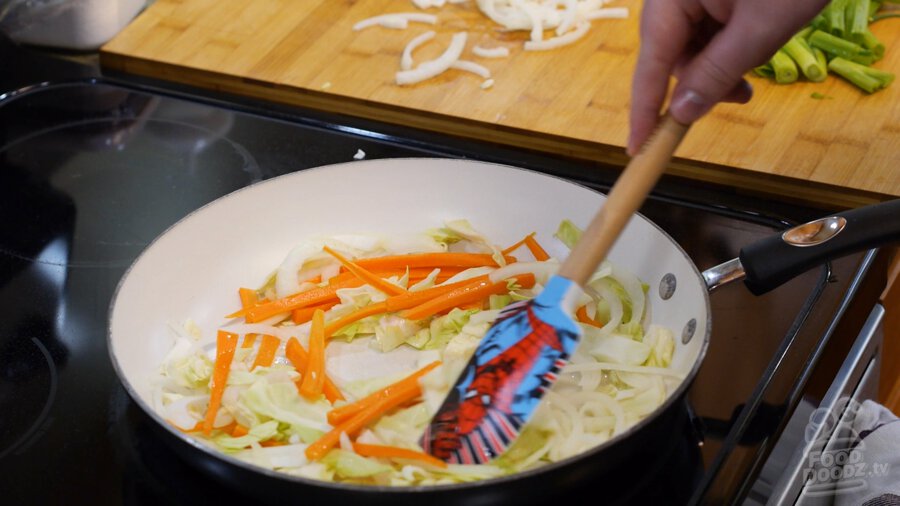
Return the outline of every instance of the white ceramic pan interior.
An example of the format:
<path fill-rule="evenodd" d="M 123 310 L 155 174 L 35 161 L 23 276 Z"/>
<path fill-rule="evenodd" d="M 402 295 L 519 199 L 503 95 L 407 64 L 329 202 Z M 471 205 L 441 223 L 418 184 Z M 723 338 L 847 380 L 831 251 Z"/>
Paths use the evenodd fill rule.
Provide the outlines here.
<path fill-rule="evenodd" d="M 108 347 L 115 367 L 129 393 L 150 416 L 188 443 L 192 439 L 169 426 L 153 408 L 151 383 L 175 338 L 168 325 L 179 325 L 190 317 L 202 330 L 202 343 L 211 345 L 227 311 L 237 309 L 237 287 L 259 286 L 297 243 L 310 236 L 346 233 L 413 233 L 440 226 L 446 221 L 463 218 L 500 245 L 510 245 L 532 231 L 552 256 L 562 259 L 568 250 L 552 236 L 563 218 L 584 228 L 602 204 L 605 197 L 594 191 L 556 177 L 500 165 L 448 159 L 388 159 L 355 162 L 312 169 L 275 178 L 234 192 L 190 214 L 152 242 L 124 276 L 111 306 Z M 695 266 L 675 242 L 650 221 L 638 215 L 629 224 L 610 254 L 611 261 L 633 272 L 650 285 L 648 297 L 650 321 L 673 329 L 678 343 L 671 368 L 691 379 L 703 356 L 708 338 L 709 308 L 707 288 Z M 677 286 L 668 301 L 660 297 L 660 285 L 665 275 L 673 275 Z M 684 344 L 681 337 L 685 328 L 694 324 L 693 338 Z"/>

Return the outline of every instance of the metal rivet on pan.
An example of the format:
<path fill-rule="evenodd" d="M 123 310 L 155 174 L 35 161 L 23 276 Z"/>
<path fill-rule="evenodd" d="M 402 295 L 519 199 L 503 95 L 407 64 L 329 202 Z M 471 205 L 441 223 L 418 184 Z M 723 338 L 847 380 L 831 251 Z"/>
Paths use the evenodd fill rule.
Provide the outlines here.
<path fill-rule="evenodd" d="M 697 324 L 696 319 L 693 318 L 688 321 L 683 330 L 681 339 L 683 344 L 687 344 L 691 340 L 695 333 Z"/>
<path fill-rule="evenodd" d="M 661 280 L 659 286 L 659 292 L 660 296 L 663 300 L 667 300 L 671 298 L 674 294 L 676 288 L 677 282 L 675 275 L 671 273 L 667 273 Z"/>

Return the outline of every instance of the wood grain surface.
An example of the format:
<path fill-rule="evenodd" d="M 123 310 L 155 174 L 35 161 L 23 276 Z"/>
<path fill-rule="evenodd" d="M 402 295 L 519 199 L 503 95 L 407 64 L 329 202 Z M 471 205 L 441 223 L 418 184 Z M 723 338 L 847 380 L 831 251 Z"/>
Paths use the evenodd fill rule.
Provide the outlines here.
<path fill-rule="evenodd" d="M 101 65 L 105 70 L 141 75 L 256 98 L 338 112 L 539 151 L 624 166 L 631 77 L 639 46 L 638 29 L 641 1 L 618 0 L 611 5 L 630 8 L 628 20 L 594 20 L 592 30 L 576 44 L 548 52 L 525 52 L 521 47 L 528 34 L 503 32 L 478 12 L 473 2 L 430 10 L 440 18 L 436 26 L 412 23 L 405 31 L 376 27 L 354 32 L 355 22 L 385 12 L 417 12 L 409 0 L 157 0 L 101 50 Z M 748 106 L 721 104 L 692 128 L 669 168 L 669 173 L 737 188 L 743 191 L 817 203 L 827 207 L 852 207 L 900 196 L 900 82 L 869 96 L 833 75 L 825 82 L 780 85 L 751 76 L 756 95 Z M 403 47 L 413 37 L 433 28 L 438 36 L 415 52 L 417 62 L 438 55 L 455 32 L 467 31 L 470 37 L 463 56 L 490 68 L 495 85 L 482 90 L 482 78 L 456 69 L 416 86 L 398 86 L 393 81 Z M 888 19 L 872 25 L 872 31 L 887 45 L 887 55 L 875 66 L 900 74 L 900 19 Z M 480 59 L 470 52 L 475 45 L 508 47 L 512 55 L 503 59 Z M 827 98 L 811 98 L 814 91 Z"/>

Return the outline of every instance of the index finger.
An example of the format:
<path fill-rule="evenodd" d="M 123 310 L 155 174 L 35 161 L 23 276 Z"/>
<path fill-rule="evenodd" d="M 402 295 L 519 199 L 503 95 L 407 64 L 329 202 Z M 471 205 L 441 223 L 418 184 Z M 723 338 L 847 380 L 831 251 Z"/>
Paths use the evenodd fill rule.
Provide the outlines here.
<path fill-rule="evenodd" d="M 677 62 L 682 58 L 694 29 L 691 15 L 681 2 L 670 0 L 646 0 L 641 15 L 641 42 L 639 54 L 633 77 L 632 86 L 630 114 L 630 132 L 627 149 L 633 156 L 656 126 L 668 90 L 669 80 Z"/>

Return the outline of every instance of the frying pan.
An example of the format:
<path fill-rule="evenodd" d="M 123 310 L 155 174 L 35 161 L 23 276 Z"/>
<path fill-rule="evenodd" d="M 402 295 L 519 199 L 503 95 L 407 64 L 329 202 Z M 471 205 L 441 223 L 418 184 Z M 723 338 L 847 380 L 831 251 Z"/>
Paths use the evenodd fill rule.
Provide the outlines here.
<path fill-rule="evenodd" d="M 562 179 L 518 168 L 470 161 L 439 159 L 391 159 L 354 162 L 307 170 L 271 179 L 232 193 L 192 213 L 161 235 L 143 252 L 122 278 L 111 304 L 108 341 L 112 363 L 126 390 L 176 452 L 211 476 L 264 498 L 293 497 L 306 501 L 407 504 L 475 504 L 539 502 L 566 489 L 622 471 L 624 461 L 647 458 L 668 441 L 683 414 L 685 394 L 703 361 L 712 327 L 709 294 L 715 287 L 744 278 L 751 291 L 760 294 L 831 258 L 900 239 L 900 199 L 826 218 L 745 247 L 738 258 L 702 273 L 680 247 L 664 231 L 638 213 L 632 219 L 609 254 L 609 260 L 635 273 L 648 285 L 648 321 L 671 328 L 678 337 L 671 368 L 685 378 L 662 405 L 650 416 L 608 441 L 575 457 L 510 476 L 464 484 L 401 488 L 328 483 L 262 469 L 218 452 L 170 426 L 154 408 L 151 383 L 173 342 L 166 327 L 192 318 L 203 331 L 201 344 L 214 342 L 216 329 L 226 322 L 223 315 L 235 305 L 235 287 L 260 284 L 294 245 L 309 236 L 377 232 L 386 234 L 418 232 L 464 217 L 497 244 L 511 244 L 532 230 L 551 255 L 562 259 L 568 250 L 551 236 L 564 218 L 583 228 L 606 198 L 600 193 Z"/>

